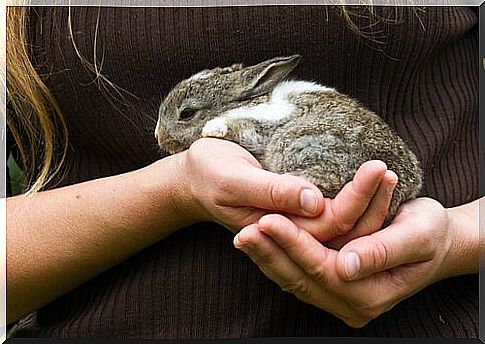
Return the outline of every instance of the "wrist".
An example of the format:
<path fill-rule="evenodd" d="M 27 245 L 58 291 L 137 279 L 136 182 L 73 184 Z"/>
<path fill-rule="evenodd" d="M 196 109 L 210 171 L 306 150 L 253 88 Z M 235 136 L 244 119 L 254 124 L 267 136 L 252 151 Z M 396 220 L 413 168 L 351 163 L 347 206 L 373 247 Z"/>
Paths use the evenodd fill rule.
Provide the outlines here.
<path fill-rule="evenodd" d="M 196 208 L 196 203 L 190 189 L 190 181 L 185 166 L 186 152 L 182 152 L 159 160 L 147 167 L 149 176 L 155 181 L 149 187 L 150 192 L 158 204 L 166 204 L 169 208 L 173 218 L 176 223 L 178 228 L 182 228 L 200 221 L 198 214 L 194 209 Z"/>
<path fill-rule="evenodd" d="M 479 238 L 478 215 L 478 202 L 473 202 L 468 204 L 456 207 L 446 209 L 448 213 L 449 223 L 448 229 L 451 236 L 451 246 L 449 252 L 444 262 L 445 270 L 445 277 L 450 277 L 468 274 L 478 273 L 479 267 Z"/>

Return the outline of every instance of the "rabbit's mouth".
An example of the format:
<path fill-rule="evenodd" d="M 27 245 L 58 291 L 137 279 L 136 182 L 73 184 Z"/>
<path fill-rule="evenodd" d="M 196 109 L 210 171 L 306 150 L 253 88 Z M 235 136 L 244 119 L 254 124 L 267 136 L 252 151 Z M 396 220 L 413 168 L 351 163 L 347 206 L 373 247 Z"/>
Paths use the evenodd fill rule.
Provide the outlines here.
<path fill-rule="evenodd" d="M 165 131 L 161 130 L 157 130 L 159 131 L 156 131 L 155 136 L 158 142 L 159 147 L 168 152 L 171 154 L 176 154 L 186 149 L 177 141 L 168 135 Z"/>
<path fill-rule="evenodd" d="M 160 141 L 159 139 L 158 143 L 160 147 L 171 154 L 176 154 L 186 149 L 177 142 L 173 141 Z"/>

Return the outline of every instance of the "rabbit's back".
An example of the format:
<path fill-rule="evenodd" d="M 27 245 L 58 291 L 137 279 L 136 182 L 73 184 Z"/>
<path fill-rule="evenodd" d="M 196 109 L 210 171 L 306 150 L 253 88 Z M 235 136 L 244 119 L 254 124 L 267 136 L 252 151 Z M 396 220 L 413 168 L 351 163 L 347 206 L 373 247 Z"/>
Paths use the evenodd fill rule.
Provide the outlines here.
<path fill-rule="evenodd" d="M 421 170 L 414 154 L 400 137 L 378 116 L 355 101 L 335 91 L 328 92 L 315 92 L 289 95 L 289 100 L 295 104 L 295 113 L 281 126 L 276 129 L 266 147 L 262 162 L 264 167 L 278 173 L 289 173 L 304 177 L 320 188 L 325 197 L 335 197 L 339 190 L 352 179 L 359 166 L 367 160 L 381 160 L 398 175 L 399 180 L 394 193 L 390 211 L 394 213 L 402 202 L 417 196 L 421 186 Z"/>

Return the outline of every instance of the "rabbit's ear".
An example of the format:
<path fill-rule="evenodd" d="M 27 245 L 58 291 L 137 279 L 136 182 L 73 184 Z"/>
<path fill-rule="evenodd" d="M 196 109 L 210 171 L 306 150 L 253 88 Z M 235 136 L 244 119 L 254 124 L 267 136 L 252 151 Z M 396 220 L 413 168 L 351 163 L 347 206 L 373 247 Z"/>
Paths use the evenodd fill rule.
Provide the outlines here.
<path fill-rule="evenodd" d="M 246 68 L 242 74 L 243 83 L 240 98 L 242 99 L 255 97 L 269 92 L 279 83 L 284 80 L 289 73 L 294 69 L 299 62 L 301 57 L 299 54 L 286 57 L 278 57 Z"/>

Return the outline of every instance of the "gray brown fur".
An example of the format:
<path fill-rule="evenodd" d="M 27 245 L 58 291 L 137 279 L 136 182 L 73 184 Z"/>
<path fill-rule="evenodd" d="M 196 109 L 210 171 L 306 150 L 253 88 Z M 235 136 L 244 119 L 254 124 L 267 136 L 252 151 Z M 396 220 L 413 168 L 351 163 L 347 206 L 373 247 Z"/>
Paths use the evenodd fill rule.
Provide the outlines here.
<path fill-rule="evenodd" d="M 226 118 L 227 133 L 214 135 L 238 143 L 255 155 L 265 169 L 279 173 L 288 173 L 301 176 L 318 186 L 325 197 L 334 197 L 343 186 L 352 179 L 358 167 L 368 160 L 382 160 L 399 178 L 391 203 L 390 212 L 392 218 L 400 204 L 418 195 L 422 182 L 422 173 L 415 155 L 398 135 L 377 115 L 354 100 L 334 90 L 291 93 L 288 97 L 288 102 L 294 105 L 290 115 L 280 120 L 268 121 L 250 118 Z M 244 68 L 240 65 L 206 71 L 204 76 L 182 81 L 170 93 L 161 105 L 157 135 L 160 146 L 172 153 L 187 149 L 193 142 L 202 137 L 202 129 L 208 121 L 224 115 L 228 110 L 267 103 L 272 90 L 288 75 L 298 62 L 299 56 L 275 58 L 256 65 Z M 196 109 L 194 117 L 183 122 L 179 117 L 184 108 Z"/>

